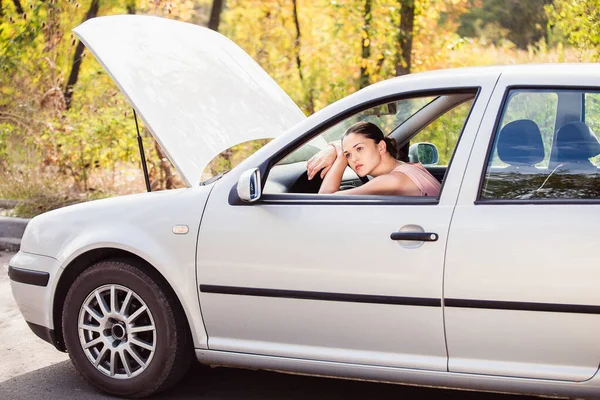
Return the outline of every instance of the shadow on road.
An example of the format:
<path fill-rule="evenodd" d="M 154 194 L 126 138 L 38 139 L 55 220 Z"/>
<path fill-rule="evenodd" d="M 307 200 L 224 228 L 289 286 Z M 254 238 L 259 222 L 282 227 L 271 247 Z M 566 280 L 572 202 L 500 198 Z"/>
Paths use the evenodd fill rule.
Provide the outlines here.
<path fill-rule="evenodd" d="M 291 400 L 322 399 L 332 400 L 363 399 L 408 398 L 459 399 L 463 400 L 478 399 L 500 400 L 517 399 L 513 396 L 461 391 L 443 390 L 396 385 L 290 375 L 261 371 L 254 371 L 225 368 L 210 368 L 195 363 L 183 380 L 172 389 L 152 399 L 173 399 L 266 400 L 287 399 Z M 21 399 L 35 400 L 44 399 L 62 400 L 71 399 L 110 399 L 115 398 L 103 394 L 87 383 L 75 370 L 69 360 L 25 374 L 0 383 L 0 399 L 16 400 Z"/>

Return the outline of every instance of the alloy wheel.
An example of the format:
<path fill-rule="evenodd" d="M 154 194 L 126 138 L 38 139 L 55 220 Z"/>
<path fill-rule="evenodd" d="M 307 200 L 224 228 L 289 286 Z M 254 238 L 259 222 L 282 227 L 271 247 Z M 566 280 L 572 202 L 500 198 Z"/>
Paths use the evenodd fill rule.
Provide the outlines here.
<path fill-rule="evenodd" d="M 151 311 L 141 297 L 132 290 L 124 286 L 115 284 L 110 284 L 99 287 L 90 293 L 84 301 L 80 309 L 78 320 L 78 330 L 80 344 L 88 359 L 97 370 L 112 378 L 119 379 L 129 379 L 138 375 L 147 369 L 152 360 L 156 350 L 156 329 L 153 316 Z"/>

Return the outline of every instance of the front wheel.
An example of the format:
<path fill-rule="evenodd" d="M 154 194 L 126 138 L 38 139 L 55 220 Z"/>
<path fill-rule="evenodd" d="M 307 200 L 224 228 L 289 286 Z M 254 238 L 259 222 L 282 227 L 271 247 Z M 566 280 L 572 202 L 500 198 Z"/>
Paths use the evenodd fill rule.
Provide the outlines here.
<path fill-rule="evenodd" d="M 143 397 L 167 388 L 179 380 L 189 367 L 193 351 L 189 332 L 183 312 L 164 287 L 141 268 L 130 261 L 109 260 L 100 262 L 86 270 L 75 280 L 68 293 L 63 308 L 62 320 L 65 343 L 71 359 L 76 368 L 84 377 L 101 390 L 115 395 L 133 397 Z"/>

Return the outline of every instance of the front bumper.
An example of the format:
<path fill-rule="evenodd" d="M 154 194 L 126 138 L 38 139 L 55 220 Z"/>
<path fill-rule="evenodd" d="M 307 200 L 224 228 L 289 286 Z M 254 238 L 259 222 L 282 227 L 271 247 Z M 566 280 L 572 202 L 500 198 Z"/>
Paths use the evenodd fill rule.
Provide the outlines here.
<path fill-rule="evenodd" d="M 57 260 L 51 257 L 27 253 L 20 251 L 9 262 L 9 274 L 13 296 L 24 318 L 34 333 L 44 340 L 57 345 L 54 333 L 53 308 L 53 302 L 55 289 L 62 270 Z"/>

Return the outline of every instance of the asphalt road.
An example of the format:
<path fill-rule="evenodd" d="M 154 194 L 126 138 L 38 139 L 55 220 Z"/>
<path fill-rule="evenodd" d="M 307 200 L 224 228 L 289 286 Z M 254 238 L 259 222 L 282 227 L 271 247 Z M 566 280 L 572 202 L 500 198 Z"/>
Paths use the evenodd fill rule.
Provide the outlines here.
<path fill-rule="evenodd" d="M 290 375 L 271 372 L 221 368 L 211 368 L 195 364 L 181 382 L 174 388 L 153 398 L 181 400 L 187 399 L 236 400 L 290 400 L 323 399 L 327 400 L 413 398 L 472 400 L 470 399 L 499 400 L 525 399 L 529 397 L 415 387 L 398 385 Z M 66 354 L 58 352 L 50 345 L 37 338 L 29 329 L 18 311 L 11 294 L 7 274 L 7 264 L 12 254 L 0 252 L 0 400 L 34 400 L 51 399 L 55 400 L 78 399 L 110 399 L 114 397 L 102 394 L 89 384 L 75 371 Z"/>

